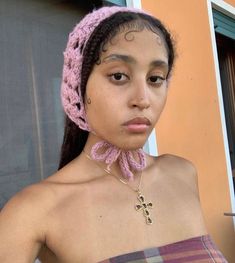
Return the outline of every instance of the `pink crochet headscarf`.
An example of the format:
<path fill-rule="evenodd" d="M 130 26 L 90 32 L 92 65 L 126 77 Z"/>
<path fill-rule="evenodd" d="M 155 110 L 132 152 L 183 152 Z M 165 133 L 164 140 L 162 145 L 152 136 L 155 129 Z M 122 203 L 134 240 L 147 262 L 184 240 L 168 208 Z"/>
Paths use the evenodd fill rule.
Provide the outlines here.
<path fill-rule="evenodd" d="M 71 120 L 82 129 L 90 132 L 91 130 L 87 121 L 84 105 L 81 92 L 81 75 L 83 60 L 84 58 L 82 53 L 86 44 L 94 30 L 103 20 L 118 12 L 146 13 L 140 9 L 113 6 L 111 7 L 105 7 L 95 10 L 84 17 L 75 27 L 70 34 L 66 49 L 64 53 L 64 62 L 62 83 L 61 92 L 62 104 L 66 113 Z M 103 161 L 108 165 L 108 169 L 118 159 L 123 176 L 129 179 L 133 179 L 133 174 L 131 170 L 141 171 L 146 167 L 145 155 L 142 149 L 139 149 L 135 151 L 124 151 L 105 141 L 101 141 L 94 145 L 91 151 L 91 156 L 94 160 Z M 139 158 L 138 162 L 134 159 L 133 154 L 135 152 Z M 101 149 L 106 152 L 98 154 Z"/>

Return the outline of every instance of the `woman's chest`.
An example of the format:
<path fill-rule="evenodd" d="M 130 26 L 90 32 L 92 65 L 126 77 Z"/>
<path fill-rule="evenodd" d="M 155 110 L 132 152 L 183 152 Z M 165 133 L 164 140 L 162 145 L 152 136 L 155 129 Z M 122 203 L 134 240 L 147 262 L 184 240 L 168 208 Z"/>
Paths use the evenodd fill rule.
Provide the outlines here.
<path fill-rule="evenodd" d="M 88 198 L 85 202 L 76 202 L 68 204 L 53 216 L 54 220 L 50 220 L 51 224 L 48 228 L 47 239 L 47 245 L 57 256 L 61 261 L 66 263 L 73 262 L 97 262 L 103 259 L 117 254 L 124 251 L 131 251 L 150 246 L 151 243 L 155 243 L 155 238 L 151 235 L 152 231 L 156 232 L 156 224 L 146 225 L 146 216 L 142 210 L 136 212 L 135 207 L 138 204 L 142 205 L 135 194 L 131 194 L 121 198 L 116 197 L 113 201 L 101 200 Z M 151 216 L 153 219 L 155 209 L 151 208 Z"/>
<path fill-rule="evenodd" d="M 144 198 L 140 198 L 135 192 L 127 191 L 121 192 L 117 189 L 112 192 L 108 192 L 107 195 L 86 195 L 85 198 L 80 196 L 63 204 L 55 213 L 52 218 L 48 232 L 47 245 L 57 256 L 60 262 L 81 262 L 85 263 L 98 262 L 106 258 L 121 254 L 169 243 L 186 238 L 195 233 L 190 233 L 190 228 L 185 232 L 187 221 L 184 215 L 175 212 L 174 202 L 165 198 L 167 201 L 164 205 L 164 197 L 152 191 L 147 191 L 143 194 Z M 146 223 L 149 216 L 153 222 L 151 225 Z M 137 204 L 139 209 L 135 210 Z"/>

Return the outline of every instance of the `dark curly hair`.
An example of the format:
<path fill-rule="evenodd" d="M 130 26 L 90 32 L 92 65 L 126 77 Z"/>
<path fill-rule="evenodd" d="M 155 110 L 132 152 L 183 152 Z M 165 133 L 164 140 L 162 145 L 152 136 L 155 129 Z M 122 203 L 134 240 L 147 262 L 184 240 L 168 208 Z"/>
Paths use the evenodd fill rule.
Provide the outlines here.
<path fill-rule="evenodd" d="M 103 20 L 96 28 L 90 37 L 85 46 L 81 47 L 84 59 L 83 60 L 81 75 L 81 89 L 83 100 L 84 100 L 86 89 L 86 85 L 91 72 L 95 64 L 99 64 L 101 60 L 99 60 L 101 52 L 105 52 L 105 45 L 118 33 L 123 31 L 130 30 L 126 33 L 132 32 L 141 31 L 147 29 L 158 35 L 160 34 L 165 44 L 165 46 L 168 52 L 168 61 L 169 71 L 167 77 L 168 79 L 172 69 L 175 56 L 173 41 L 171 36 L 161 21 L 149 15 L 142 13 L 122 12 L 118 12 Z M 59 170 L 75 158 L 82 152 L 88 137 L 88 132 L 81 129 L 66 116 L 63 142 L 61 150 L 61 154 L 59 166 Z"/>

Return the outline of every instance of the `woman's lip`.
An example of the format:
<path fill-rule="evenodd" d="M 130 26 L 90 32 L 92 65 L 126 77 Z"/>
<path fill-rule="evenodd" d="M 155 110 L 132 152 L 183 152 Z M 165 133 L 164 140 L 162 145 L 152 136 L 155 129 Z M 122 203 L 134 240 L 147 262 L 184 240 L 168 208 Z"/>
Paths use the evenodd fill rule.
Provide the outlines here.
<path fill-rule="evenodd" d="M 145 132 L 149 129 L 149 125 L 143 124 L 129 124 L 124 126 L 127 130 L 127 131 L 135 133 L 141 133 Z"/>
<path fill-rule="evenodd" d="M 133 125 L 143 125 L 150 126 L 151 124 L 150 120 L 148 118 L 144 117 L 138 117 L 134 118 L 128 121 L 123 124 L 124 126 Z"/>
<path fill-rule="evenodd" d="M 124 126 L 129 132 L 140 133 L 146 132 L 151 124 L 150 120 L 144 117 L 139 117 L 132 119 L 124 123 Z"/>

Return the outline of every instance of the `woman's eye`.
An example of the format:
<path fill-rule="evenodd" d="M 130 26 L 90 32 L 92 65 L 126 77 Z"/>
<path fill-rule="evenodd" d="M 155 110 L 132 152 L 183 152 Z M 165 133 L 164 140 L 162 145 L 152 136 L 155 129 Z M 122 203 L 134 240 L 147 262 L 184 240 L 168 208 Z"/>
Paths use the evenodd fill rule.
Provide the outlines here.
<path fill-rule="evenodd" d="M 112 81 L 122 83 L 120 82 L 124 82 L 130 78 L 126 75 L 126 74 L 118 72 L 117 73 L 109 74 L 108 76 Z"/>
<path fill-rule="evenodd" d="M 149 77 L 149 82 L 150 80 L 151 84 L 155 85 L 159 85 L 158 86 L 162 84 L 165 80 L 165 78 L 161 76 L 156 76 L 158 75 Z"/>

